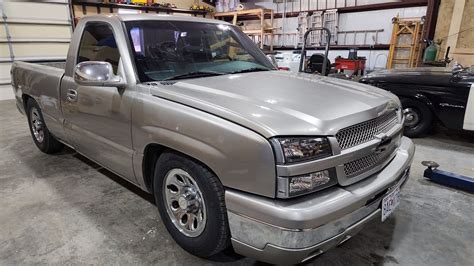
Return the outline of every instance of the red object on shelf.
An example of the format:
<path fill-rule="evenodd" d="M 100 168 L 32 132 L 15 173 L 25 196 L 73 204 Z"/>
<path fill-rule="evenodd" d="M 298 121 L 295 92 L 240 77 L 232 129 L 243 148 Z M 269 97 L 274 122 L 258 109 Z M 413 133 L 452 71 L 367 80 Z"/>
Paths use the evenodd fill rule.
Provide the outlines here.
<path fill-rule="evenodd" d="M 364 74 L 366 59 L 364 58 L 360 58 L 356 60 L 343 58 L 339 57 L 335 59 L 335 69 L 339 71 L 340 72 L 346 70 L 350 70 L 354 71 L 354 74 L 358 74 L 362 75 Z"/>

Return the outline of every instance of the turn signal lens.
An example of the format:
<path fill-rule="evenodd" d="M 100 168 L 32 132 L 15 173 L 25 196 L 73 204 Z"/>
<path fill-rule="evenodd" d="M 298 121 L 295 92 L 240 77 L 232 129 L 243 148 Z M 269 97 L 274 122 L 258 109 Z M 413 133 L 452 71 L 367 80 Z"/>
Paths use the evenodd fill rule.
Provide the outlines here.
<path fill-rule="evenodd" d="M 287 198 L 301 195 L 320 190 L 337 184 L 337 180 L 334 169 L 328 169 L 321 171 L 315 172 L 303 175 L 288 177 L 278 177 L 278 196 L 282 198 Z"/>

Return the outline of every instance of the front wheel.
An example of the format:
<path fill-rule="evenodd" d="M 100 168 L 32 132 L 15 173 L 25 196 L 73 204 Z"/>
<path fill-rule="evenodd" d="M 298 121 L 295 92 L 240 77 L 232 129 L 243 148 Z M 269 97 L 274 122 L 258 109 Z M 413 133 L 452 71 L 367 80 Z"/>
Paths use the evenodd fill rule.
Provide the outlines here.
<path fill-rule="evenodd" d="M 224 189 L 217 177 L 205 167 L 191 159 L 176 153 L 167 152 L 161 155 L 156 163 L 154 181 L 154 195 L 160 215 L 167 229 L 175 241 L 184 249 L 194 255 L 201 257 L 209 257 L 218 253 L 225 249 L 229 244 L 230 235 L 224 198 Z"/>
<path fill-rule="evenodd" d="M 425 134 L 430 130 L 432 125 L 433 119 L 432 113 L 426 105 L 418 101 L 410 99 L 403 98 L 401 101 L 405 117 L 404 130 L 404 134 L 409 137 L 419 137 Z"/>

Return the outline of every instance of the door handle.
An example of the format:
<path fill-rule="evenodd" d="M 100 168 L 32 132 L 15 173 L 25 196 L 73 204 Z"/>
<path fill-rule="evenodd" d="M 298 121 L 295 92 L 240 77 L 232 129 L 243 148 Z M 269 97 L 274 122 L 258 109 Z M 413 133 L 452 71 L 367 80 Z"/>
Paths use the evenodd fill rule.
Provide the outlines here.
<path fill-rule="evenodd" d="M 67 92 L 66 97 L 67 101 L 72 102 L 76 102 L 77 100 L 77 91 L 73 89 L 69 89 Z"/>

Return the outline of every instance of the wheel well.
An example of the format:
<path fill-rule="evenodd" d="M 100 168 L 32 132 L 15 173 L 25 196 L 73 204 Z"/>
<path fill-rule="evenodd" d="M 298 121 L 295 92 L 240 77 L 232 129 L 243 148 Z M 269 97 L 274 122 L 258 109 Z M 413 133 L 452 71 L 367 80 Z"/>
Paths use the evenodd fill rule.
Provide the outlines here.
<path fill-rule="evenodd" d="M 434 108 L 433 103 L 429 98 L 424 95 L 420 94 L 415 94 L 417 95 L 409 96 L 399 96 L 400 100 L 405 99 L 406 99 L 418 102 L 425 105 L 433 114 L 434 112 Z"/>
<path fill-rule="evenodd" d="M 403 100 L 401 99 L 405 99 L 417 102 L 423 105 L 425 105 L 431 114 L 434 121 L 441 122 L 442 122 L 438 117 L 433 105 L 432 101 L 425 96 L 423 95 L 415 95 L 417 96 L 407 97 L 403 97 L 405 96 L 399 97 L 402 102 Z"/>
<path fill-rule="evenodd" d="M 33 99 L 30 95 L 24 94 L 22 94 L 23 108 L 24 106 L 25 113 L 27 112 L 26 107 L 27 109 L 27 104 L 29 100 L 33 100 Z"/>
<path fill-rule="evenodd" d="M 142 169 L 143 177 L 146 187 L 149 192 L 153 194 L 153 184 L 155 168 L 156 162 L 161 155 L 165 152 L 173 152 L 180 155 L 185 157 L 206 168 L 213 174 L 218 178 L 217 174 L 208 166 L 204 163 L 197 159 L 181 152 L 165 146 L 155 143 L 151 143 L 146 146 L 144 151 L 144 155 L 142 163 Z"/>
<path fill-rule="evenodd" d="M 161 155 L 164 151 L 168 149 L 167 147 L 157 144 L 148 144 L 145 149 L 144 152 L 142 167 L 143 176 L 146 187 L 147 188 L 149 192 L 153 193 L 153 178 L 155 169 L 155 165 L 157 160 Z"/>

